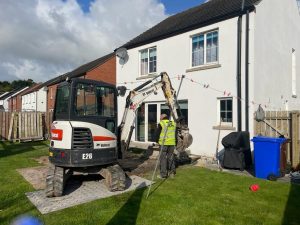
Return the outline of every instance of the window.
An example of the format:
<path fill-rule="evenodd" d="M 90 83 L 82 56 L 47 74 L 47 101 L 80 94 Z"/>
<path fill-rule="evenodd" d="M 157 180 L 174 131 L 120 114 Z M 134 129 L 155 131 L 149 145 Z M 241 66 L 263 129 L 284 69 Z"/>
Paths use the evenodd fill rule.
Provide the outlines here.
<path fill-rule="evenodd" d="M 80 116 L 94 116 L 115 117 L 115 93 L 113 88 L 108 87 L 96 86 L 88 84 L 78 84 L 76 88 L 77 90 L 76 98 L 75 103 L 75 113 Z"/>
<path fill-rule="evenodd" d="M 69 86 L 65 85 L 60 87 L 57 89 L 57 99 L 55 103 L 55 113 L 54 117 L 57 119 L 59 118 L 63 118 L 67 117 L 69 109 L 69 97 L 70 93 Z"/>
<path fill-rule="evenodd" d="M 233 121 L 232 116 L 233 118 L 232 111 L 233 107 L 232 106 L 232 98 L 220 98 L 219 101 L 218 105 L 219 107 L 218 119 L 219 123 L 221 118 L 221 122 L 230 123 L 234 122 Z"/>
<path fill-rule="evenodd" d="M 178 100 L 179 106 L 181 110 L 177 110 L 178 117 L 179 115 L 180 117 L 180 113 L 181 111 L 181 115 L 184 119 L 187 125 L 188 123 L 188 101 L 186 100 L 180 100 L 179 101 Z M 161 104 L 161 109 L 160 114 L 165 114 L 169 115 L 170 113 L 169 107 L 165 104 Z"/>
<path fill-rule="evenodd" d="M 292 97 L 296 98 L 297 96 L 297 89 L 296 82 L 297 84 L 296 75 L 296 50 L 294 49 L 292 49 Z"/>
<path fill-rule="evenodd" d="M 214 63 L 218 62 L 218 31 L 211 31 L 213 32 L 209 32 L 202 34 L 196 35 L 192 37 L 192 67 L 194 67 L 212 63 Z"/>
<path fill-rule="evenodd" d="M 154 48 L 143 49 L 145 50 L 140 51 L 140 61 L 141 59 L 140 68 L 140 73 L 141 75 L 145 75 L 157 72 L 157 58 L 156 47 L 152 47 Z"/>

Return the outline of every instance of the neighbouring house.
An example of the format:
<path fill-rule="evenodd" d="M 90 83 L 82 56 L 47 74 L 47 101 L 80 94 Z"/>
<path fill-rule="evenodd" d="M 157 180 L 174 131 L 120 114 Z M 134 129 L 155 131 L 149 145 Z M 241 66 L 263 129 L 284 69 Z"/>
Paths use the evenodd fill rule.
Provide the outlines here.
<path fill-rule="evenodd" d="M 5 92 L 1 94 L 0 97 L 0 111 L 4 111 L 4 105 L 3 107 L 4 101 L 3 99 L 2 101 L 2 97 L 8 94 L 10 92 Z"/>
<path fill-rule="evenodd" d="M 65 74 L 54 78 L 44 83 L 43 86 L 47 88 L 47 111 L 53 111 L 55 103 L 56 88 L 58 84 L 66 80 L 66 79 L 79 78 L 89 79 L 101 81 L 112 84 L 116 84 L 116 58 L 114 53 L 110 53 L 102 57 L 78 67 L 74 70 Z"/>
<path fill-rule="evenodd" d="M 117 63 L 117 85 L 126 84 L 127 88 L 133 89 L 139 81 L 144 82 L 164 71 L 171 77 L 174 89 L 179 86 L 181 75 L 185 75 L 178 99 L 194 140 L 190 148 L 191 154 L 214 156 L 216 149 L 219 128 L 221 134 L 220 139 L 231 132 L 248 130 L 253 136 L 254 114 L 260 104 L 266 110 L 287 110 L 300 109 L 300 80 L 299 76 L 300 68 L 300 17 L 296 0 L 211 0 L 206 3 L 169 17 L 127 43 L 121 47 L 126 48 L 129 59 L 125 64 Z M 149 142 L 153 141 L 153 131 L 159 121 L 160 113 L 168 111 L 162 93 L 149 97 L 139 109 L 135 127 L 134 140 Z M 119 98 L 119 122 L 121 119 L 126 98 Z"/>
<path fill-rule="evenodd" d="M 9 93 L 4 102 L 4 107 L 5 111 L 15 112 L 18 110 L 18 106 L 20 110 L 21 103 L 21 99 L 19 97 L 18 99 L 18 94 L 29 88 L 28 86 L 26 87 L 24 87 L 16 89 Z M 6 105 L 5 103 L 6 100 Z"/>
<path fill-rule="evenodd" d="M 47 92 L 43 86 L 43 83 L 39 83 L 21 93 L 20 96 L 22 99 L 22 105 L 21 110 L 24 111 L 31 111 L 42 112 L 46 112 L 47 108 Z"/>

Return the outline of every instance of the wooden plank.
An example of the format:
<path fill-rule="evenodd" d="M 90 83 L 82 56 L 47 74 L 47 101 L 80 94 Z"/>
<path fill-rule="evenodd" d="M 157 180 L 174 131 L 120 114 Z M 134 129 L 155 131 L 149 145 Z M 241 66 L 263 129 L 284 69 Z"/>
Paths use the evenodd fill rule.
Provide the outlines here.
<path fill-rule="evenodd" d="M 19 133 L 18 131 L 18 137 L 15 138 L 17 139 L 22 137 L 21 132 L 22 132 L 21 125 L 21 113 L 19 113 L 18 116 L 18 127 L 17 125 L 18 129 Z"/>
<path fill-rule="evenodd" d="M 3 140 L 5 140 L 6 139 L 5 134 L 5 113 L 6 112 L 2 113 L 2 118 L 1 116 L 2 124 L 2 128 L 1 135 Z"/>
<path fill-rule="evenodd" d="M 14 118 L 13 127 L 13 135 L 12 139 L 16 139 L 17 135 L 17 130 L 18 118 L 18 114 L 15 114 Z"/>
<path fill-rule="evenodd" d="M 25 132 L 25 137 L 28 137 L 28 118 L 27 113 L 24 113 L 25 115 L 24 121 L 25 125 L 25 129 L 24 134 Z"/>
<path fill-rule="evenodd" d="M 33 114 L 34 120 L 34 124 L 33 122 L 34 126 L 33 133 L 33 137 L 39 136 L 37 134 L 37 114 L 35 111 Z"/>
<path fill-rule="evenodd" d="M 8 140 L 11 140 L 12 138 L 13 125 L 14 119 L 14 115 L 15 115 L 13 112 L 11 117 L 9 129 Z"/>
<path fill-rule="evenodd" d="M 0 140 L 4 140 L 2 133 L 2 116 L 3 112 L 0 112 Z"/>
<path fill-rule="evenodd" d="M 292 114 L 292 167 L 294 168 L 298 167 L 300 161 L 300 157 L 298 145 L 299 133 L 299 117 L 298 113 L 294 112 Z"/>

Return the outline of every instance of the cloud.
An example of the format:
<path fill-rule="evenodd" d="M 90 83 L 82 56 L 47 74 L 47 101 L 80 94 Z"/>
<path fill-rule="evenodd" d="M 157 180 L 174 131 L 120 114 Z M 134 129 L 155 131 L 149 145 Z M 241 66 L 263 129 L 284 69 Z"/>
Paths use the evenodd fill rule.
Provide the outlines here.
<path fill-rule="evenodd" d="M 16 78 L 23 79 L 31 78 L 37 81 L 45 81 L 57 75 L 71 70 L 84 63 L 102 56 L 113 51 L 114 49 L 128 41 L 160 21 L 166 17 L 164 5 L 157 0 L 96 0 L 92 2 L 88 13 L 83 12 L 76 0 L 27 0 L 25 1 L 13 0 L 11 1 L 0 1 L 1 14 L 0 15 L 0 80 L 11 80 Z"/>

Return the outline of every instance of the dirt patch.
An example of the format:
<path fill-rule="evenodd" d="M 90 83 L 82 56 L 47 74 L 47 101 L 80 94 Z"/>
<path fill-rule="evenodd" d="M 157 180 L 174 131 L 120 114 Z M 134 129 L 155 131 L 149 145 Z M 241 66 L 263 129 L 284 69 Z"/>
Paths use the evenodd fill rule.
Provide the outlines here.
<path fill-rule="evenodd" d="M 49 164 L 49 160 L 48 156 L 44 156 L 37 158 L 32 158 L 39 163 L 44 165 L 48 165 Z"/>
<path fill-rule="evenodd" d="M 45 185 L 45 180 L 47 175 L 48 167 L 46 166 L 42 166 L 40 167 L 36 167 L 20 169 L 17 169 L 18 172 L 32 185 L 36 190 L 45 189 L 46 183 Z"/>

